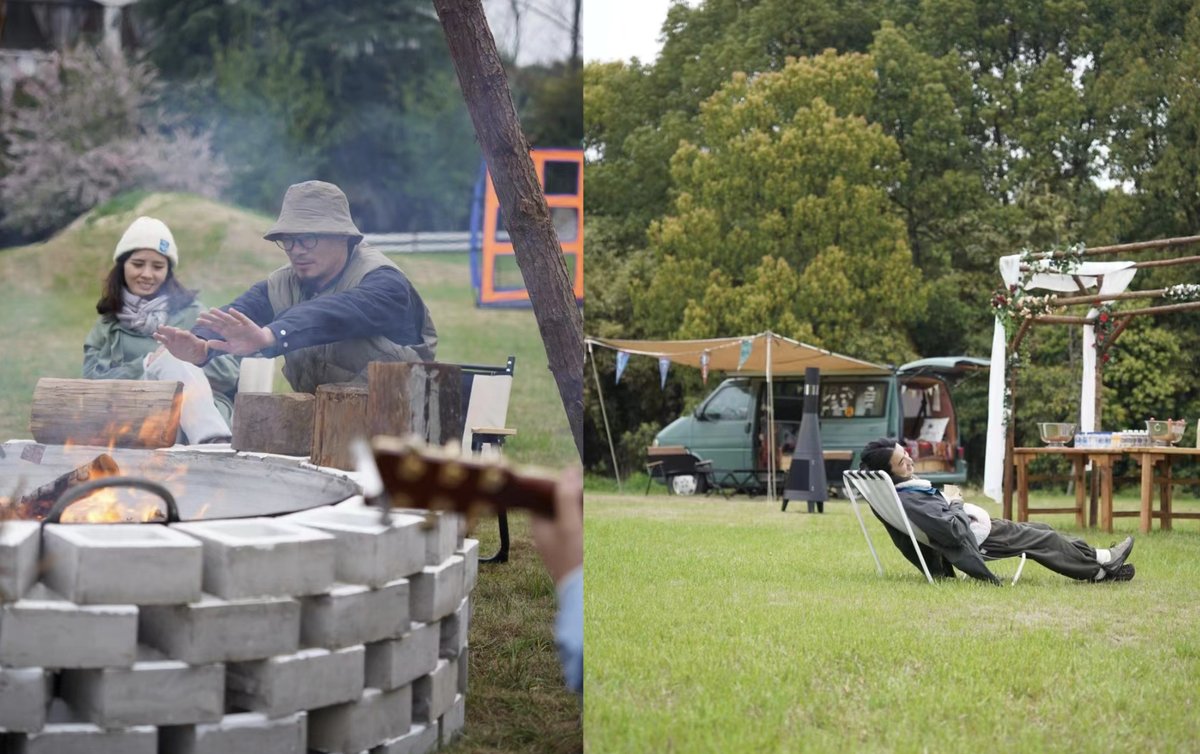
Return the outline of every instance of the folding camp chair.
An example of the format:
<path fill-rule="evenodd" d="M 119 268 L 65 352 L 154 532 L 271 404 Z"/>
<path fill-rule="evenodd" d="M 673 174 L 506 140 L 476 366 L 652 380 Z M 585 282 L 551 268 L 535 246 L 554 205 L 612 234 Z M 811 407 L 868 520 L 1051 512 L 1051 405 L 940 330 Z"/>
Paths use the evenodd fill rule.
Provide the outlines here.
<path fill-rule="evenodd" d="M 499 453 L 506 438 L 515 434 L 517 430 L 505 428 L 507 410 L 515 367 L 515 356 L 510 356 L 504 366 L 458 365 L 462 372 L 461 396 L 464 409 L 464 430 L 461 444 L 475 454 L 483 454 L 485 448 L 494 453 Z M 496 554 L 488 558 L 480 558 L 480 562 L 491 563 L 503 563 L 508 561 L 510 538 L 506 511 L 501 511 L 498 515 L 500 546 Z"/>
<path fill-rule="evenodd" d="M 647 448 L 646 470 L 648 478 L 644 494 L 648 494 L 651 485 L 657 476 L 666 484 L 668 494 L 691 494 L 696 491 L 713 492 L 717 487 L 713 473 L 711 461 L 699 459 L 683 446 L 652 446 Z M 688 480 L 676 481 L 681 478 L 690 478 L 691 484 L 682 483 Z"/>
<path fill-rule="evenodd" d="M 843 472 L 843 479 L 850 502 L 876 564 L 878 575 L 883 576 L 883 569 L 857 504 L 857 498 L 860 494 L 872 509 L 886 522 L 900 531 L 907 533 L 911 539 L 923 571 L 929 583 L 933 584 L 933 578 L 925 561 L 920 545 L 928 545 L 930 541 L 926 533 L 912 524 L 905 512 L 891 478 L 883 471 L 858 471 L 848 470 Z M 1011 582 L 1015 585 L 1020 576 L 1026 561 L 1026 554 L 1021 552 L 1019 565 Z M 985 555 L 983 560 L 996 560 L 991 558 Z"/>

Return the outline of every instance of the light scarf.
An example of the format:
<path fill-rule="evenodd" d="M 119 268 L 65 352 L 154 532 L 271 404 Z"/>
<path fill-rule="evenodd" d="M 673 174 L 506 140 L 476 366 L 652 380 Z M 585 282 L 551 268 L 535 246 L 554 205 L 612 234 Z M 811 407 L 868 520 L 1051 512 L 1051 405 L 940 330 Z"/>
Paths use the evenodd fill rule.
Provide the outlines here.
<path fill-rule="evenodd" d="M 150 335 L 166 322 L 168 314 L 168 298 L 165 294 L 150 298 L 143 298 L 122 287 L 122 310 L 116 315 L 118 320 L 127 328 L 143 335 Z"/>

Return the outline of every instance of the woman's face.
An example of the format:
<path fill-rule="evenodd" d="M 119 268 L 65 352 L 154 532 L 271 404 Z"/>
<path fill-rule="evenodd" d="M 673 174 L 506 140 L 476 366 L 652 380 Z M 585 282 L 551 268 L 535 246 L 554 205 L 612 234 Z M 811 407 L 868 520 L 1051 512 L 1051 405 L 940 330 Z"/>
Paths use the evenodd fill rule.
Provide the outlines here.
<path fill-rule="evenodd" d="M 890 468 L 891 472 L 896 478 L 903 479 L 908 479 L 912 478 L 914 465 L 913 461 L 904 447 L 897 443 L 890 460 Z"/>
<path fill-rule="evenodd" d="M 155 295 L 164 283 L 169 271 L 169 263 L 168 258 L 154 250 L 142 249 L 133 252 L 124 264 L 124 281 L 128 290 L 141 297 L 151 297 Z"/>

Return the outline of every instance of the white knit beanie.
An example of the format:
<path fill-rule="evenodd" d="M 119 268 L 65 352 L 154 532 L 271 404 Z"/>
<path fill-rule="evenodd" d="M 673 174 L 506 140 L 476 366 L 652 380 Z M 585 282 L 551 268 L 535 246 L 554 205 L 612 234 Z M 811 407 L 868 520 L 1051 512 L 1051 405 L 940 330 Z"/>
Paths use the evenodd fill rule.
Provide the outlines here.
<path fill-rule="evenodd" d="M 172 269 L 177 268 L 179 263 L 178 250 L 171 232 L 165 223 L 155 218 L 143 216 L 137 218 L 128 228 L 118 242 L 113 255 L 114 262 L 124 253 L 142 249 L 148 249 L 159 252 L 169 259 Z"/>

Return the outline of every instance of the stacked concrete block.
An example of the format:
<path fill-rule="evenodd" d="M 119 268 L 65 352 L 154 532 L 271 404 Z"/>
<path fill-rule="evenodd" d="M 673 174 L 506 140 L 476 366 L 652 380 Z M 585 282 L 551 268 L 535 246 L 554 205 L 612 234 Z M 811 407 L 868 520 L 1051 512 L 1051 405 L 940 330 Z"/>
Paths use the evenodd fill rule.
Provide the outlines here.
<path fill-rule="evenodd" d="M 292 715 L 273 719 L 259 713 L 235 713 L 226 715 L 218 722 L 195 725 L 164 728 L 160 730 L 160 751 L 171 754 L 303 754 L 307 747 L 307 712 L 298 712 Z"/>
<path fill-rule="evenodd" d="M 45 571 L 44 582 L 67 599 L 78 604 L 169 604 L 193 601 L 200 597 L 201 577 L 201 548 L 196 540 L 162 526 L 130 524 L 91 526 L 50 524 L 45 526 L 43 537 Z"/>
<path fill-rule="evenodd" d="M 42 668 L 10 668 L 0 667 L 0 730 L 20 732 L 36 732 L 42 729 L 46 721 L 46 711 L 50 701 L 50 679 L 48 673 Z"/>
<path fill-rule="evenodd" d="M 158 729 L 152 726 L 139 726 L 121 729 L 104 729 L 91 723 L 47 723 L 40 732 L 9 738 L 6 751 L 16 754 L 157 754 Z"/>
<path fill-rule="evenodd" d="M 461 519 L 458 515 L 444 512 L 433 513 L 431 520 L 426 525 L 426 555 L 425 564 L 429 566 L 436 566 L 441 564 L 453 555 L 458 545 L 459 528 Z"/>
<path fill-rule="evenodd" d="M 441 717 L 438 724 L 440 745 L 444 747 L 449 745 L 460 736 L 465 725 L 465 695 L 460 693 L 455 696 L 453 704 Z"/>
<path fill-rule="evenodd" d="M 479 550 L 479 541 L 469 538 L 464 540 L 463 545 L 454 553 L 464 558 L 464 593 L 468 594 L 473 591 L 476 585 L 478 576 Z"/>
<path fill-rule="evenodd" d="M 0 528 L 0 751 L 106 754 L 303 754 L 307 751 L 388 754 L 424 754 L 451 740 L 462 727 L 471 590 L 477 580 L 478 542 L 460 538 L 458 516 L 393 514 L 385 525 L 378 512 L 356 501 L 281 518 L 200 521 L 169 525 L 48 525 L 43 537 L 36 522 L 17 522 Z M 44 562 L 43 584 L 35 582 Z"/>
<path fill-rule="evenodd" d="M 272 718 L 358 699 L 364 690 L 365 651 L 362 645 L 338 650 L 306 649 L 291 655 L 276 656 L 262 661 L 230 664 L 226 666 L 227 702 L 237 709 L 260 712 Z"/>
<path fill-rule="evenodd" d="M 131 665 L 136 658 L 138 607 L 131 605 L 75 605 L 38 583 L 21 600 L 0 605 L 0 666 L 15 667 L 73 668 L 95 668 Z"/>
<path fill-rule="evenodd" d="M 308 742 L 310 749 L 323 752 L 360 752 L 405 734 L 411 727 L 413 700 L 411 685 L 388 691 L 368 687 L 355 702 L 316 709 L 309 713 Z"/>
<path fill-rule="evenodd" d="M 440 621 L 440 638 L 439 657 L 455 660 L 467 645 L 467 641 L 470 615 L 469 598 L 464 597 L 457 610 Z"/>
<path fill-rule="evenodd" d="M 437 668 L 440 642 L 440 624 L 414 623 L 407 634 L 398 639 L 373 643 L 366 645 L 366 686 L 389 690 L 410 684 L 418 678 L 433 672 Z"/>
<path fill-rule="evenodd" d="M 111 667 L 99 669 L 64 670 L 62 674 L 63 696 L 78 717 L 107 729 L 143 725 L 173 725 L 219 721 L 224 712 L 225 672 L 222 664 L 192 666 L 180 661 L 163 659 L 155 650 L 144 648 L 138 662 L 127 668 Z"/>
<path fill-rule="evenodd" d="M 427 754 L 438 749 L 439 742 L 439 727 L 414 723 L 407 734 L 391 740 L 370 750 L 370 754 Z"/>
<path fill-rule="evenodd" d="M 413 695 L 413 718 L 419 722 L 436 724 L 439 718 L 451 709 L 457 695 L 458 677 L 457 661 L 440 659 L 435 670 L 428 675 L 417 679 L 412 685 Z"/>
<path fill-rule="evenodd" d="M 301 606 L 298 600 L 286 597 L 264 597 L 241 600 L 225 600 L 205 594 L 198 601 L 181 605 L 142 607 L 138 621 L 139 640 L 161 651 L 168 657 L 192 664 L 256 660 L 276 655 L 294 654 L 299 648 L 301 617 Z"/>
<path fill-rule="evenodd" d="M 330 533 L 337 538 L 336 557 L 336 577 L 341 582 L 379 587 L 394 580 L 398 576 L 406 576 L 418 572 L 426 564 L 423 551 L 425 535 L 418 517 L 403 515 L 391 517 L 390 523 L 383 523 L 379 511 L 363 507 L 359 509 L 321 507 L 290 515 L 283 518 Z"/>
<path fill-rule="evenodd" d="M 453 555 L 437 566 L 427 566 L 411 578 L 411 616 L 413 620 L 425 622 L 436 621 L 454 612 L 458 607 L 463 596 L 465 563 L 461 556 Z"/>
<path fill-rule="evenodd" d="M 203 544 L 203 588 L 205 592 L 230 600 L 266 596 L 297 596 L 323 593 L 334 583 L 336 538 L 326 533 L 288 521 L 257 518 L 190 522 L 172 525 L 171 528 L 201 540 Z"/>
<path fill-rule="evenodd" d="M 16 601 L 22 597 L 37 580 L 38 569 L 40 526 L 37 521 L 6 521 L 0 529 L 0 602 Z M 423 565 L 424 553 L 422 549 L 421 554 Z"/>
<path fill-rule="evenodd" d="M 378 589 L 357 585 L 337 585 L 326 594 L 304 598 L 301 626 L 301 643 L 311 647 L 339 648 L 396 638 L 409 630 L 409 582 L 405 579 L 398 579 Z"/>

